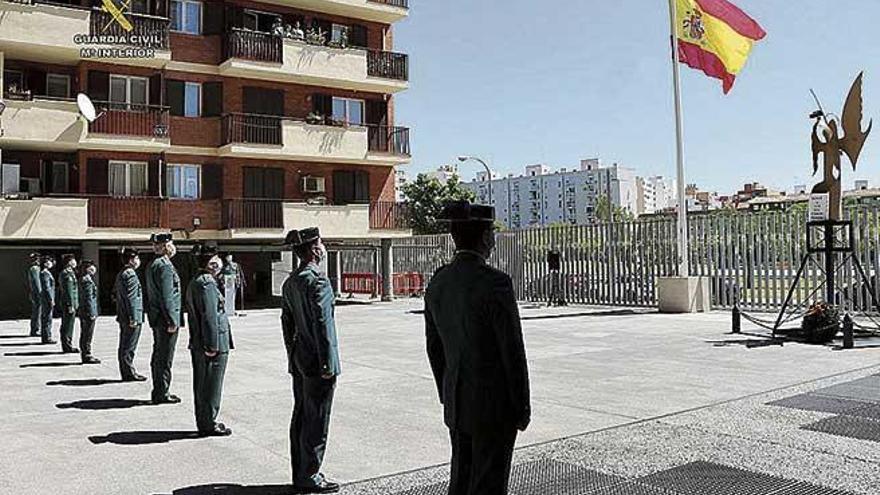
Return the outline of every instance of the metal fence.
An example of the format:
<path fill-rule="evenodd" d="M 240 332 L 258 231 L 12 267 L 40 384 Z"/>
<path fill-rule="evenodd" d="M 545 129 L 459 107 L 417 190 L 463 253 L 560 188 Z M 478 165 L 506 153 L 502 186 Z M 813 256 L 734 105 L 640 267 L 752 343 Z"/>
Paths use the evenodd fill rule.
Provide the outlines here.
<path fill-rule="evenodd" d="M 518 299 L 526 301 L 548 301 L 551 292 L 553 274 L 548 270 L 547 253 L 552 248 L 561 252 L 560 290 L 565 300 L 575 303 L 623 306 L 656 306 L 658 277 L 675 275 L 677 270 L 676 223 L 674 217 L 647 220 L 578 226 L 567 226 L 502 232 L 497 235 L 496 248 L 489 263 L 512 276 Z M 792 211 L 689 215 L 690 264 L 692 275 L 709 278 L 713 308 L 731 308 L 738 296 L 742 308 L 751 311 L 779 311 L 806 250 L 806 212 L 800 209 Z M 420 272 L 428 282 L 436 269 L 452 259 L 454 248 L 450 235 L 436 235 L 394 240 L 394 272 Z M 853 221 L 854 252 L 873 283 L 880 268 L 880 209 L 874 204 L 846 208 L 845 218 Z M 841 300 L 835 301 L 851 311 L 870 311 L 869 288 L 858 279 L 852 262 L 845 262 L 838 273 Z M 817 264 L 811 264 L 794 293 L 795 301 L 823 299 L 823 291 L 814 291 L 822 283 L 822 255 L 817 255 Z"/>

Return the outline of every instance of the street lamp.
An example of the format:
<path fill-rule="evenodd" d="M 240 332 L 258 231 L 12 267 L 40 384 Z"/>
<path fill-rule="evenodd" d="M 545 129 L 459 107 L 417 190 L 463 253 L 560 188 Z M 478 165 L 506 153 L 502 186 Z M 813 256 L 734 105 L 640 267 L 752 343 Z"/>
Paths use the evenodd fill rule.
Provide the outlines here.
<path fill-rule="evenodd" d="M 489 205 L 493 205 L 492 196 L 492 174 L 490 169 L 487 163 L 482 159 L 478 157 L 462 155 L 458 157 L 459 162 L 465 162 L 469 160 L 473 160 L 478 162 L 482 164 L 485 169 L 487 174 L 488 186 Z"/>

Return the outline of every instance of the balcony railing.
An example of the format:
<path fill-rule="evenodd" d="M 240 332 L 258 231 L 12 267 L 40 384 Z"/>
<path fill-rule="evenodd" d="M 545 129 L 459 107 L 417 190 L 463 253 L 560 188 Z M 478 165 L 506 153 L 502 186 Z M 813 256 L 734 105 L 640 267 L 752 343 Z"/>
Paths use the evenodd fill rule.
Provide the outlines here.
<path fill-rule="evenodd" d="M 157 197 L 126 197 L 92 196 L 88 198 L 88 227 L 103 228 L 159 228 L 165 226 L 166 208 L 165 200 Z"/>
<path fill-rule="evenodd" d="M 224 34 L 224 59 L 237 58 L 262 62 L 283 63 L 283 38 L 268 33 L 239 29 L 232 29 Z"/>
<path fill-rule="evenodd" d="M 376 201 L 370 203 L 370 229 L 377 230 L 406 230 L 410 229 L 410 210 L 408 204 L 404 203 Z"/>
<path fill-rule="evenodd" d="M 167 18 L 127 12 L 124 14 L 133 27 L 132 31 L 126 31 L 120 23 L 115 20 L 111 14 L 95 7 L 90 14 L 90 36 L 111 36 L 116 37 L 119 45 L 158 49 L 168 49 L 170 45 L 170 20 Z"/>
<path fill-rule="evenodd" d="M 111 102 L 96 102 L 95 105 L 100 113 L 97 119 L 89 125 L 89 133 L 166 138 L 169 133 L 169 108 L 163 106 L 130 104 Z"/>
<path fill-rule="evenodd" d="M 404 127 L 384 126 L 368 126 L 369 132 L 368 141 L 369 151 L 393 154 L 403 156 L 411 156 L 409 137 L 409 129 Z"/>
<path fill-rule="evenodd" d="M 408 9 L 408 0 L 368 0 L 369 2 L 383 4 Z"/>
<path fill-rule="evenodd" d="M 285 117 L 277 116 L 234 113 L 223 115 L 221 128 L 223 144 L 240 143 L 282 145 L 282 121 Z"/>
<path fill-rule="evenodd" d="M 282 229 L 284 225 L 282 200 L 278 199 L 224 199 L 222 223 L 224 229 Z"/>
<path fill-rule="evenodd" d="M 367 53 L 367 71 L 369 76 L 406 81 L 409 79 L 408 65 L 408 55 L 399 53 L 376 50 L 369 50 Z"/>

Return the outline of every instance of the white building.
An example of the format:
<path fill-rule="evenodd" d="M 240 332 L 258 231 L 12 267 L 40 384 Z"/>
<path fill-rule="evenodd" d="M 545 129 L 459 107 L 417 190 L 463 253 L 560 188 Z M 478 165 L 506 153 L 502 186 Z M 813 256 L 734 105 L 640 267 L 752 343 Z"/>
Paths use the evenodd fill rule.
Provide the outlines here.
<path fill-rule="evenodd" d="M 495 206 L 497 219 L 509 228 L 520 228 L 544 226 L 556 223 L 585 224 L 596 221 L 596 208 L 600 197 L 609 196 L 612 204 L 622 207 L 633 214 L 637 212 L 637 185 L 634 171 L 615 164 L 609 167 L 602 167 L 598 159 L 582 160 L 580 169 L 570 171 L 563 169 L 553 173 L 546 165 L 527 166 L 525 175 L 516 177 L 512 176 L 487 181 L 485 172 L 479 173 L 474 181 L 463 185 L 475 193 L 477 202 Z"/>
<path fill-rule="evenodd" d="M 398 168 L 395 172 L 395 202 L 404 202 L 406 199 L 403 191 L 404 187 L 408 182 L 408 177 L 406 171 Z"/>
<path fill-rule="evenodd" d="M 653 177 L 638 178 L 640 208 L 637 214 L 649 214 L 659 212 L 671 208 L 675 208 L 677 204 L 675 185 L 675 181 L 671 179 L 661 176 L 651 176 Z"/>
<path fill-rule="evenodd" d="M 446 184 L 453 176 L 457 176 L 458 172 L 456 167 L 453 165 L 441 165 L 434 171 L 427 174 L 431 177 L 435 178 L 443 184 Z"/>

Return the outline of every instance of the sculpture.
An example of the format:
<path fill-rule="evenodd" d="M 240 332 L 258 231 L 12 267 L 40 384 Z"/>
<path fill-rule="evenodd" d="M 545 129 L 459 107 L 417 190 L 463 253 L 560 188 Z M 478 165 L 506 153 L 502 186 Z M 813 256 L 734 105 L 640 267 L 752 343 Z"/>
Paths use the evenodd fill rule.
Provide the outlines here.
<path fill-rule="evenodd" d="M 841 119 L 834 116 L 828 117 L 819 103 L 819 109 L 810 116 L 816 120 L 812 133 L 813 174 L 815 175 L 819 167 L 818 159 L 820 154 L 824 155 L 823 181 L 815 185 L 811 193 L 827 193 L 829 197 L 829 220 L 840 221 L 841 199 L 841 154 L 845 153 L 855 171 L 859 156 L 872 127 L 873 121 L 869 122 L 867 130 L 862 131 L 863 108 L 862 95 L 863 72 L 854 81 L 845 103 Z M 823 121 L 825 125 L 820 137 L 819 127 Z M 839 134 L 839 124 L 845 134 L 841 138 Z"/>

